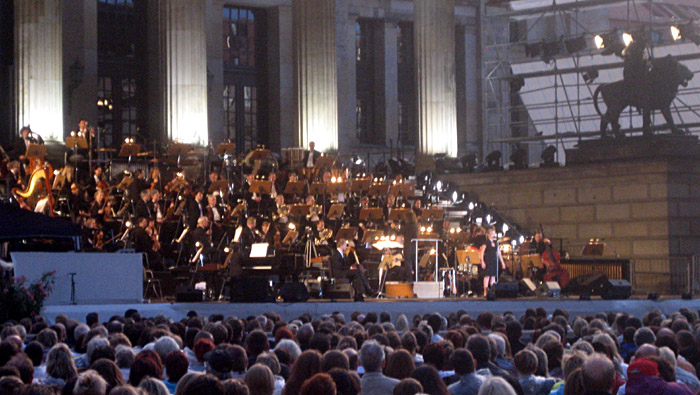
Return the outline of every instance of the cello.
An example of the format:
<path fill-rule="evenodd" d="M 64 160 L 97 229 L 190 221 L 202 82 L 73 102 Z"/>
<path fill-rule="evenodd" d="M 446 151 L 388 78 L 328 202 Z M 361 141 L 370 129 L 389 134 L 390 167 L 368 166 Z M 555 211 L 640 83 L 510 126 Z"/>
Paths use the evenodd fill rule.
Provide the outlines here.
<path fill-rule="evenodd" d="M 544 281 L 557 281 L 562 288 L 566 288 L 569 284 L 570 280 L 570 276 L 567 270 L 561 265 L 561 256 L 558 250 L 552 249 L 551 242 L 546 244 L 542 225 L 540 223 L 540 231 L 545 248 L 541 255 L 542 261 L 546 268 L 546 272 L 544 275 Z"/>

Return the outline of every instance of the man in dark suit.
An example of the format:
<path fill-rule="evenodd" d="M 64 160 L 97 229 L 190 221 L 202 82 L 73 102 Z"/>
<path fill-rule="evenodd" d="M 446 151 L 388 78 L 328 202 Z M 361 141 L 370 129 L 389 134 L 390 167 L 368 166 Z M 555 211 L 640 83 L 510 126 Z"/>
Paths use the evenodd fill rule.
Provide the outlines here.
<path fill-rule="evenodd" d="M 315 150 L 315 144 L 313 141 L 309 143 L 309 150 L 305 151 L 302 162 L 303 166 L 307 168 L 313 168 L 315 164 L 317 159 L 322 154 Z"/>
<path fill-rule="evenodd" d="M 246 257 L 250 255 L 251 246 L 259 241 L 259 238 L 256 232 L 256 217 L 249 217 L 246 222 L 246 226 L 244 227 L 240 236 L 239 241 L 241 245 L 241 250 Z"/>
<path fill-rule="evenodd" d="M 350 280 L 355 290 L 355 300 L 363 300 L 363 294 L 371 291 L 367 280 L 364 274 L 356 265 L 356 262 L 347 255 L 346 251 L 349 245 L 348 241 L 342 238 L 338 239 L 336 249 L 332 252 L 330 261 L 331 265 L 332 275 L 336 280 L 336 282 L 345 282 L 345 279 Z"/>
<path fill-rule="evenodd" d="M 148 219 L 154 219 L 153 214 L 150 209 L 149 204 L 150 199 L 150 195 L 148 190 L 144 190 L 140 192 L 139 199 L 135 201 L 134 208 L 134 217 L 138 218 L 142 217 Z"/>
<path fill-rule="evenodd" d="M 211 254 L 213 251 L 213 245 L 209 229 L 209 219 L 205 216 L 200 216 L 197 220 L 197 225 L 192 234 L 192 240 L 193 246 L 190 248 L 194 253 L 202 247 L 202 251 L 201 253 L 204 257 L 205 262 L 211 260 Z"/>

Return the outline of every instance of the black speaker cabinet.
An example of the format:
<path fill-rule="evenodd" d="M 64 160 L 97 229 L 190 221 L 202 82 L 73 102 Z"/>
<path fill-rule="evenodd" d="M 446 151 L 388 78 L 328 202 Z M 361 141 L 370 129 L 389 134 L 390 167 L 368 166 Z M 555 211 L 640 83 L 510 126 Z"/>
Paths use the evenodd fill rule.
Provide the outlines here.
<path fill-rule="evenodd" d="M 508 282 L 500 281 L 495 284 L 495 294 L 497 298 L 517 298 L 519 289 L 518 288 L 518 282 Z"/>
<path fill-rule="evenodd" d="M 303 283 L 299 282 L 287 282 L 282 285 L 279 291 L 279 295 L 284 301 L 290 303 L 301 302 L 306 302 L 309 298 L 309 293 L 307 287 Z"/>
<path fill-rule="evenodd" d="M 261 303 L 274 302 L 273 292 L 268 280 L 266 277 L 246 277 L 248 278 L 234 279 L 231 280 L 231 302 L 238 302 Z"/>
<path fill-rule="evenodd" d="M 324 294 L 326 298 L 335 299 L 353 299 L 355 295 L 355 291 L 351 284 L 347 283 L 337 283 L 329 285 Z"/>
<path fill-rule="evenodd" d="M 176 293 L 176 302 L 180 303 L 185 302 L 203 302 L 203 291 L 190 288 L 185 289 L 178 289 Z"/>
<path fill-rule="evenodd" d="M 527 278 L 523 278 L 518 284 L 519 290 L 520 295 L 525 296 L 534 296 L 536 291 L 536 286 L 531 279 Z"/>
<path fill-rule="evenodd" d="M 573 279 L 567 288 L 567 292 L 575 294 L 579 294 L 600 295 L 604 283 L 608 280 L 606 274 L 589 274 L 591 275 L 580 276 Z"/>
<path fill-rule="evenodd" d="M 626 280 L 618 279 L 609 279 L 603 283 L 601 294 L 601 297 L 606 300 L 621 299 L 627 299 L 631 296 L 632 292 L 632 287 L 630 283 Z"/>

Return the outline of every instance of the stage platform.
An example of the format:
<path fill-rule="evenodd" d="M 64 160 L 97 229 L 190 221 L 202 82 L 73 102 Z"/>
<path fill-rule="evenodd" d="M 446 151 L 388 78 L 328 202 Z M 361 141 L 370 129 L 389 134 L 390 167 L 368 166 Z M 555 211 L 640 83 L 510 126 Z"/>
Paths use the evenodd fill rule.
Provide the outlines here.
<path fill-rule="evenodd" d="M 415 314 L 423 314 L 435 312 L 446 314 L 462 309 L 473 317 L 483 312 L 503 313 L 509 311 L 519 316 L 528 308 L 544 307 L 550 313 L 559 308 L 565 309 L 573 316 L 584 315 L 612 311 L 630 313 L 640 318 L 647 312 L 657 308 L 667 315 L 684 307 L 700 311 L 700 299 L 687 300 L 668 298 L 662 298 L 656 301 L 644 299 L 610 300 L 593 299 L 589 301 L 580 301 L 577 297 L 547 298 L 523 298 L 513 299 L 501 299 L 494 301 L 487 301 L 482 298 L 403 299 L 369 299 L 363 302 L 355 302 L 348 300 L 331 301 L 327 300 L 312 300 L 301 303 L 230 303 L 226 302 L 170 303 L 116 304 L 104 305 L 57 305 L 44 307 L 42 314 L 52 322 L 58 314 L 65 314 L 69 317 L 84 321 L 86 314 L 90 312 L 98 312 L 100 320 L 104 321 L 115 315 L 123 315 L 127 309 L 136 309 L 145 317 L 151 317 L 162 314 L 175 320 L 181 320 L 190 311 L 194 310 L 201 316 L 220 314 L 242 318 L 272 311 L 279 313 L 285 320 L 290 320 L 304 313 L 309 313 L 314 317 L 335 312 L 343 313 L 348 320 L 352 312 L 389 312 L 393 318 L 402 313 L 410 318 Z"/>

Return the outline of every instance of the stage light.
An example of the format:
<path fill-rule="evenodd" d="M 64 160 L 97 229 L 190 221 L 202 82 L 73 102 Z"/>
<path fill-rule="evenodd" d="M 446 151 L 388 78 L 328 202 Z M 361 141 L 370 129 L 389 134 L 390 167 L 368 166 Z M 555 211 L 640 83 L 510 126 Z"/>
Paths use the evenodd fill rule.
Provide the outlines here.
<path fill-rule="evenodd" d="M 296 229 L 296 225 L 293 223 L 289 223 L 288 228 L 290 230 L 294 230 Z"/>
<path fill-rule="evenodd" d="M 430 253 L 430 255 L 435 255 L 436 251 L 434 248 L 431 248 Z"/>
<path fill-rule="evenodd" d="M 126 221 L 125 223 L 125 227 L 127 228 L 131 228 L 133 225 L 131 221 Z"/>
<path fill-rule="evenodd" d="M 230 248 L 227 246 L 225 247 L 224 248 L 224 253 L 228 254 L 230 252 Z"/>
<path fill-rule="evenodd" d="M 334 176 L 332 177 L 331 178 L 331 183 L 336 183 L 336 177 Z"/>
<path fill-rule="evenodd" d="M 454 234 L 455 232 L 456 231 L 454 227 L 451 227 L 449 230 L 450 235 L 451 234 Z"/>
<path fill-rule="evenodd" d="M 541 60 L 548 64 L 551 63 L 558 54 L 559 55 L 561 42 L 557 39 L 556 41 L 546 42 L 542 44 L 542 55 Z"/>
<path fill-rule="evenodd" d="M 583 78 L 585 83 L 589 84 L 595 80 L 599 75 L 598 69 L 592 68 L 591 69 L 584 71 L 582 75 Z"/>
<path fill-rule="evenodd" d="M 457 192 L 456 190 L 452 192 L 452 199 L 453 203 L 456 203 L 458 199 L 459 195 L 458 197 L 458 190 Z"/>
<path fill-rule="evenodd" d="M 391 242 L 392 241 L 395 241 L 396 239 L 396 235 L 392 234 L 390 237 Z"/>
<path fill-rule="evenodd" d="M 682 37 L 681 32 L 679 28 L 675 26 L 671 26 L 670 29 L 673 40 L 676 41 L 680 40 Z"/>
<path fill-rule="evenodd" d="M 436 192 L 437 190 L 438 192 L 442 190 L 442 185 L 443 187 L 442 181 L 438 180 L 435 185 Z"/>
<path fill-rule="evenodd" d="M 425 234 L 426 228 L 425 226 L 421 226 L 420 230 L 423 234 L 424 232 Z"/>
<path fill-rule="evenodd" d="M 516 148 L 511 155 L 510 159 L 513 163 L 513 169 L 519 170 L 523 170 L 528 168 L 527 157 L 527 152 L 523 147 L 516 146 Z"/>
<path fill-rule="evenodd" d="M 624 43 L 626 47 L 630 45 L 634 40 L 634 39 L 631 33 L 625 32 L 622 36 L 623 43 Z"/>
<path fill-rule="evenodd" d="M 468 207 L 468 208 L 470 211 L 474 209 L 475 205 L 473 202 L 469 202 Z"/>
<path fill-rule="evenodd" d="M 488 225 L 491 221 L 491 216 L 492 215 L 488 214 L 485 216 L 485 220 Z"/>
<path fill-rule="evenodd" d="M 460 160 L 462 164 L 462 167 L 469 172 L 473 172 L 476 167 L 478 163 L 476 154 L 472 153 L 469 153 L 461 158 Z"/>
<path fill-rule="evenodd" d="M 582 35 L 579 37 L 567 40 L 564 43 L 568 53 L 571 54 L 587 49 L 587 41 L 584 35 Z"/>
<path fill-rule="evenodd" d="M 74 137 L 75 136 L 75 132 L 73 131 L 71 131 L 70 135 L 72 136 L 70 137 Z"/>
<path fill-rule="evenodd" d="M 603 49 L 605 45 L 604 39 L 602 35 L 599 34 L 594 37 L 594 41 L 597 49 Z"/>
<path fill-rule="evenodd" d="M 426 229 L 427 233 L 432 233 L 433 230 L 432 227 L 429 227 Z"/>
<path fill-rule="evenodd" d="M 541 154 L 542 163 L 541 163 L 540 167 L 558 167 L 559 165 L 555 160 L 555 156 L 557 152 L 557 148 L 553 145 L 549 145 Z"/>
<path fill-rule="evenodd" d="M 525 239 L 525 237 L 521 235 L 518 240 L 520 244 L 524 243 Z"/>
<path fill-rule="evenodd" d="M 509 228 L 509 227 L 505 222 L 502 226 L 502 231 L 504 234 L 508 232 Z"/>
<path fill-rule="evenodd" d="M 59 175 L 60 173 L 60 171 L 58 170 L 54 170 L 53 174 L 55 175 Z"/>
<path fill-rule="evenodd" d="M 525 52 L 526 56 L 533 58 L 534 58 L 540 55 L 542 48 L 542 43 L 528 44 L 526 42 L 525 47 Z"/>
<path fill-rule="evenodd" d="M 487 167 L 486 168 L 487 171 L 493 171 L 502 170 L 501 161 L 502 154 L 499 150 L 495 150 L 490 153 L 486 156 Z"/>
<path fill-rule="evenodd" d="M 521 89 L 525 84 L 524 77 L 523 77 L 519 75 L 516 75 L 511 78 L 510 83 L 510 91 L 514 93 L 520 91 Z"/>

